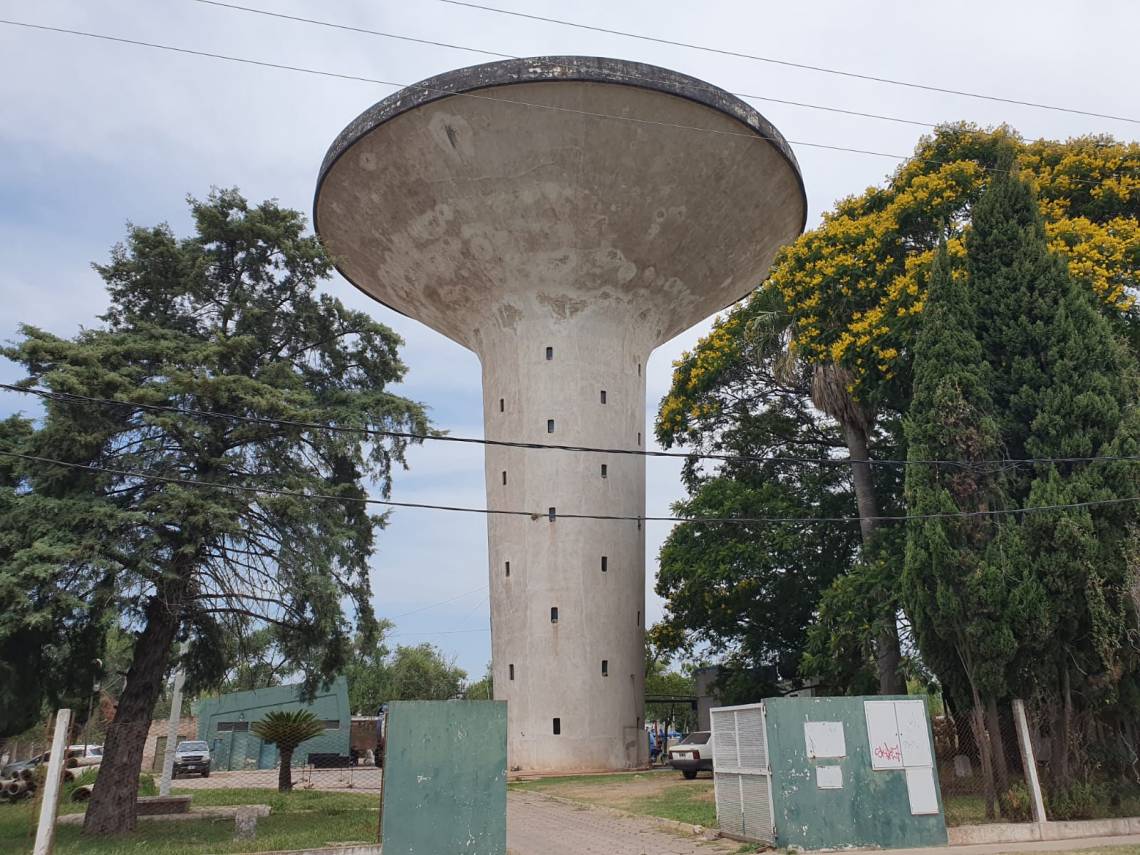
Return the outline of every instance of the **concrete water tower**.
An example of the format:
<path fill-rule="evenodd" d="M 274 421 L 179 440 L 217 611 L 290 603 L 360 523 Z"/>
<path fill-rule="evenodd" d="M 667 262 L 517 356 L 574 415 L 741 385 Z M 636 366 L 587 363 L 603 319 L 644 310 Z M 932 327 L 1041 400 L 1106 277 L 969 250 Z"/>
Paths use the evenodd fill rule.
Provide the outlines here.
<path fill-rule="evenodd" d="M 749 105 L 697 79 L 645 64 L 588 57 L 551 57 L 497 62 L 443 74 L 393 94 L 356 117 L 332 144 L 321 168 L 315 200 L 315 227 L 343 276 L 371 297 L 427 325 L 479 354 L 482 368 L 486 439 L 637 450 L 646 447 L 645 364 L 653 348 L 749 292 L 763 280 L 777 250 L 802 232 L 807 201 L 796 159 L 781 134 Z M 622 769 L 646 763 L 643 721 L 645 542 L 645 464 L 642 456 L 487 446 L 485 455 L 488 508 L 537 514 L 488 516 L 494 693 L 508 702 L 510 765 L 533 770 Z M 447 521 L 441 517 L 424 537 L 446 537 Z M 616 515 L 620 520 L 574 519 L 566 514 Z"/>

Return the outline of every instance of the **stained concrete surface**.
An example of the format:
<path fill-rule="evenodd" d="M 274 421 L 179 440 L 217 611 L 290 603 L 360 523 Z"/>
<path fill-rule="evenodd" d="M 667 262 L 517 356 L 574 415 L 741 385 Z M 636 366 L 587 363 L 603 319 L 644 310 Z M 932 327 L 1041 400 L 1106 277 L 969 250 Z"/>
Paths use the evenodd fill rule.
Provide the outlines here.
<path fill-rule="evenodd" d="M 705 82 L 642 64 L 586 57 L 554 57 L 493 63 L 449 73 L 401 91 L 361 114 L 334 143 L 322 168 L 313 217 L 316 228 L 342 274 L 362 291 L 477 352 L 482 365 L 485 437 L 494 440 L 616 449 L 613 455 L 488 446 L 486 462 L 493 673 L 496 699 L 509 701 L 509 767 L 553 771 L 638 768 L 649 760 L 643 722 L 645 600 L 645 460 L 622 452 L 645 449 L 645 364 L 653 348 L 751 291 L 765 276 L 778 249 L 802 232 L 807 198 L 787 142 L 753 108 Z M 615 519 L 573 518 L 578 513 Z"/>

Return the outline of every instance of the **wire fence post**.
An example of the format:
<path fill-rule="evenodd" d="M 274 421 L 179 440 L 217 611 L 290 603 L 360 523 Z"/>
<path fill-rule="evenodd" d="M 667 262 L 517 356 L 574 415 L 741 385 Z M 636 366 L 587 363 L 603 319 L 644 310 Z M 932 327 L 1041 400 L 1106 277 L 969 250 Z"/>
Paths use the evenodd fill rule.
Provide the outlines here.
<path fill-rule="evenodd" d="M 41 806 L 33 855 L 50 855 L 53 845 L 58 806 L 67 751 L 67 743 L 72 721 L 72 709 L 60 709 L 57 713 L 53 738 Z"/>
<path fill-rule="evenodd" d="M 1034 751 L 1027 722 L 1023 699 L 1014 699 L 1011 704 L 1027 783 L 1031 799 L 1033 819 L 1037 824 L 1042 840 L 1045 836 L 1045 825 L 1047 821 Z"/>
<path fill-rule="evenodd" d="M 175 674 L 171 703 L 171 709 L 168 716 L 167 739 L 165 746 L 159 792 L 160 796 L 170 796 L 170 790 L 177 743 L 182 701 L 182 692 L 185 680 L 185 669 L 180 665 Z M 181 655 L 185 655 L 189 643 L 183 642 L 181 648 Z"/>

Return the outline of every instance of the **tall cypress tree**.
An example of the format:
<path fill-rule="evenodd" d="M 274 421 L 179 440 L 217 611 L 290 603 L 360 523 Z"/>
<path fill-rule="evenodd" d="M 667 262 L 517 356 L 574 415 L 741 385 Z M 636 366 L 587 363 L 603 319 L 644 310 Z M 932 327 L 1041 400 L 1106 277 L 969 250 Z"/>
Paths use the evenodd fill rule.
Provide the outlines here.
<path fill-rule="evenodd" d="M 968 697 L 958 697 L 958 706 L 972 709 L 971 722 L 987 787 L 987 813 L 993 815 L 995 789 L 1007 788 L 1003 751 L 992 749 L 986 733 L 996 736 L 997 699 L 1008 693 L 1007 673 L 1017 649 L 1017 637 L 1009 613 L 1019 551 L 1015 522 L 985 513 L 1006 506 L 1002 478 L 992 461 L 1001 456 L 1001 438 L 989 391 L 991 372 L 974 331 L 975 312 L 965 285 L 954 275 L 944 243 L 933 264 L 923 323 L 915 344 L 913 394 L 906 423 L 909 463 L 905 488 L 910 514 L 917 517 L 908 523 L 906 556 L 902 582 L 904 601 L 925 658 L 939 673 L 962 673 L 968 686 Z"/>
<path fill-rule="evenodd" d="M 1017 468 L 1006 484 L 1011 502 L 1023 508 L 1095 502 L 1085 507 L 1024 514 L 1019 525 L 1027 567 L 1048 599 L 1048 610 L 1033 621 L 1022 621 L 1025 642 L 1018 663 L 1019 691 L 1042 690 L 1058 713 L 1052 723 L 1054 785 L 1067 786 L 1071 771 L 1074 704 L 1083 703 L 1091 707 L 1115 702 L 1121 681 L 1135 681 L 1136 663 L 1122 660 L 1127 622 L 1131 619 L 1129 535 L 1137 519 L 1135 503 L 1120 500 L 1140 493 L 1140 466 L 1127 462 L 1055 460 L 1061 458 L 1138 454 L 1138 383 L 1135 363 L 1087 292 L 1072 280 L 1063 261 L 1049 252 L 1032 188 L 1020 177 L 1010 152 L 973 211 L 973 228 L 966 242 L 971 295 L 978 307 L 976 332 L 986 360 L 994 367 L 989 391 L 1008 457 L 1037 459 Z"/>

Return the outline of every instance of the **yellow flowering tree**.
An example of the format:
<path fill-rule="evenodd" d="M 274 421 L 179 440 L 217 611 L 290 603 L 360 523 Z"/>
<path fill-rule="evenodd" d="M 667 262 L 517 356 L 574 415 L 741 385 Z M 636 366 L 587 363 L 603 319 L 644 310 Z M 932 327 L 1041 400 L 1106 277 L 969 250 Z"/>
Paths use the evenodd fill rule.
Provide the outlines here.
<path fill-rule="evenodd" d="M 1102 137 L 1026 142 L 1006 127 L 986 131 L 965 123 L 940 126 L 884 184 L 838 202 L 818 226 L 782 251 L 767 282 L 715 323 L 713 330 L 675 364 L 672 387 L 662 401 L 655 429 L 660 442 L 715 450 L 757 418 L 755 352 L 779 336 L 785 350 L 783 373 L 809 372 L 816 409 L 836 419 L 852 458 L 906 456 L 898 421 L 909 405 L 913 343 L 920 325 L 932 260 L 940 243 L 945 242 L 952 276 L 961 276 L 972 208 L 997 170 L 1002 150 L 1011 145 L 1017 152 L 1016 169 L 1035 186 L 1050 249 L 1063 255 L 1074 278 L 1097 295 L 1106 310 L 1140 347 L 1133 305 L 1140 286 L 1140 145 Z M 857 509 L 862 519 L 902 507 L 897 471 L 855 465 L 852 472 Z M 883 667 L 891 639 L 877 640 L 880 679 L 897 676 L 897 667 Z M 873 549 L 874 526 L 864 519 L 864 550 Z M 773 445 L 766 443 L 740 453 L 763 453 Z"/>
<path fill-rule="evenodd" d="M 682 441 L 686 431 L 699 429 L 706 401 L 692 398 L 692 391 L 715 385 L 718 367 L 730 364 L 755 313 L 753 305 L 771 287 L 779 293 L 790 329 L 790 350 L 808 364 L 835 364 L 849 372 L 853 398 L 873 407 L 903 407 L 908 399 L 911 348 L 923 307 L 930 265 L 939 241 L 945 237 L 952 264 L 960 266 L 972 207 L 991 177 L 1001 145 L 1012 142 L 1019 154 L 1018 169 L 1035 185 L 1051 248 L 1066 257 L 1071 273 L 1100 297 L 1108 309 L 1130 316 L 1140 284 L 1140 145 L 1101 136 L 1052 141 L 1024 142 L 1008 129 L 984 130 L 968 124 L 943 125 L 918 144 L 915 155 L 898 169 L 886 184 L 840 201 L 821 223 L 782 251 L 765 287 L 728 313 L 698 345 L 678 362 L 672 389 L 662 402 L 657 429 L 663 440 Z"/>

